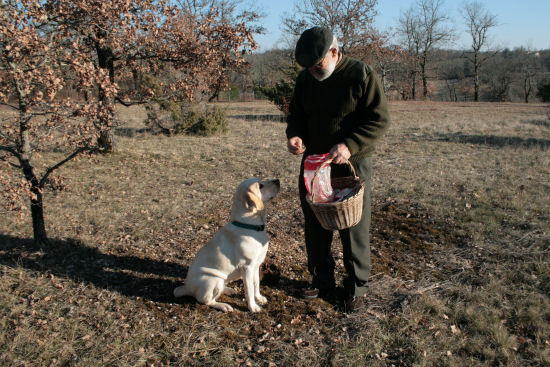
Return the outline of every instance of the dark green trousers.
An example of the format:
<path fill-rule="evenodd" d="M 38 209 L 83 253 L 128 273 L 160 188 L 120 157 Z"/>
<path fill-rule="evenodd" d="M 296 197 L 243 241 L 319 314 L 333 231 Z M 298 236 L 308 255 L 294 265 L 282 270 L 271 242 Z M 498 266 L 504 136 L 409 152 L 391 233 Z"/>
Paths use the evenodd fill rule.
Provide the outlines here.
<path fill-rule="evenodd" d="M 367 282 L 371 272 L 370 245 L 371 199 L 372 159 L 369 157 L 354 164 L 357 175 L 365 182 L 363 212 L 361 220 L 355 227 L 338 231 L 343 245 L 343 260 L 347 275 L 344 281 L 344 287 L 347 295 L 362 296 L 367 292 Z M 303 161 L 300 174 L 299 185 L 300 199 L 305 221 L 305 240 L 308 262 L 308 269 L 312 276 L 312 285 L 322 290 L 329 290 L 335 287 L 335 277 L 334 273 L 335 263 L 331 251 L 331 247 L 333 239 L 333 231 L 325 230 L 320 224 L 305 198 L 307 192 L 303 177 Z M 331 167 L 331 174 L 336 177 L 350 175 L 348 165 L 333 165 Z"/>

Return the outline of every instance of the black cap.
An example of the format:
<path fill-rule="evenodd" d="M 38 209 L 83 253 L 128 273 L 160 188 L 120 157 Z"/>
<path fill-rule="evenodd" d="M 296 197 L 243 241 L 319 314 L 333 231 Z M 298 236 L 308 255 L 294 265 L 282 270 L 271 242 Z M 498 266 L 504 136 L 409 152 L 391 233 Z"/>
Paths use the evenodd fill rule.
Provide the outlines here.
<path fill-rule="evenodd" d="M 319 26 L 305 30 L 298 40 L 296 45 L 295 56 L 297 62 L 302 66 L 307 68 L 315 65 L 323 59 L 327 53 L 333 41 L 333 35 L 331 31 L 324 27 L 317 27 Z"/>

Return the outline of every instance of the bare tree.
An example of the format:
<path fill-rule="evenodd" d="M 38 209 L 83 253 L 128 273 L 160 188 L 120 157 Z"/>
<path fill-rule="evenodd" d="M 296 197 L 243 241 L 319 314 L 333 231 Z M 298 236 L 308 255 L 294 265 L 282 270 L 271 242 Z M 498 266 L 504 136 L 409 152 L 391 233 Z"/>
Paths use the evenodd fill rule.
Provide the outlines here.
<path fill-rule="evenodd" d="M 418 0 L 409 10 L 401 15 L 399 28 L 407 40 L 407 45 L 414 53 L 410 55 L 418 60 L 419 72 L 422 80 L 423 92 L 423 97 L 427 99 L 428 93 L 428 68 L 433 52 L 436 47 L 444 44 L 453 40 L 453 31 L 451 27 L 446 24 L 449 20 L 442 7 L 444 2 L 441 0 Z"/>
<path fill-rule="evenodd" d="M 380 73 L 385 92 L 388 87 L 387 75 L 393 70 L 403 54 L 401 48 L 391 43 L 392 35 L 388 32 L 379 32 L 373 25 L 374 18 L 377 14 L 376 7 L 379 0 L 299 0 L 296 5 L 295 12 L 291 15 L 286 16 L 283 20 L 283 30 L 290 38 L 288 43 L 292 46 L 303 31 L 312 26 L 324 26 L 332 30 L 339 42 L 341 50 L 347 52 L 352 56 L 367 62 L 376 68 Z"/>
<path fill-rule="evenodd" d="M 472 39 L 471 50 L 469 53 L 465 53 L 466 58 L 473 64 L 474 70 L 474 100 L 479 102 L 480 92 L 480 71 L 482 66 L 486 60 L 493 56 L 497 52 L 489 52 L 481 53 L 485 49 L 489 50 L 489 44 L 487 34 L 490 28 L 497 26 L 497 18 L 488 12 L 479 1 L 475 0 L 464 4 L 463 9 L 463 17 L 468 28 L 468 32 Z"/>
<path fill-rule="evenodd" d="M 373 20 L 377 13 L 375 8 L 379 0 L 300 0 L 296 4 L 294 14 L 283 17 L 283 31 L 290 36 L 295 38 L 301 34 L 306 28 L 313 26 L 324 26 L 332 30 L 338 39 L 343 50 L 351 49 L 360 45 L 367 39 L 372 32 L 373 26 Z"/>
<path fill-rule="evenodd" d="M 518 66 L 518 78 L 521 84 L 522 95 L 524 103 L 529 103 L 529 99 L 534 95 L 538 77 L 542 68 L 540 64 L 538 53 L 532 50 L 526 49 L 527 50 L 520 49 L 518 51 L 520 59 L 517 64 Z"/>
<path fill-rule="evenodd" d="M 388 31 L 384 32 L 377 32 L 374 28 L 368 40 L 362 44 L 355 47 L 350 52 L 353 56 L 365 61 L 371 65 L 376 69 L 380 76 L 384 92 L 386 92 L 393 87 L 392 82 L 388 76 L 394 72 L 397 68 L 407 60 L 407 54 L 401 47 L 392 43 L 393 34 Z"/>
<path fill-rule="evenodd" d="M 398 32 L 402 35 L 403 39 L 402 42 L 407 53 L 410 56 L 405 60 L 404 65 L 408 79 L 410 80 L 410 96 L 413 100 L 416 99 L 416 91 L 417 77 L 419 70 L 418 63 L 420 51 L 420 24 L 413 7 L 400 14 Z"/>
<path fill-rule="evenodd" d="M 486 91 L 484 88 L 484 99 L 486 98 L 492 101 L 497 101 L 502 102 L 511 100 L 510 92 L 514 82 L 516 72 L 519 68 L 518 61 L 514 59 L 510 52 L 506 52 L 499 53 L 496 57 L 492 58 L 485 63 L 483 67 L 483 81 L 486 86 Z"/>
<path fill-rule="evenodd" d="M 440 51 L 440 56 L 436 57 L 442 61 L 437 67 L 439 79 L 445 81 L 445 85 L 448 93 L 447 97 L 449 101 L 457 102 L 461 93 L 464 81 L 464 62 L 462 58 L 458 57 L 461 53 L 449 51 Z"/>

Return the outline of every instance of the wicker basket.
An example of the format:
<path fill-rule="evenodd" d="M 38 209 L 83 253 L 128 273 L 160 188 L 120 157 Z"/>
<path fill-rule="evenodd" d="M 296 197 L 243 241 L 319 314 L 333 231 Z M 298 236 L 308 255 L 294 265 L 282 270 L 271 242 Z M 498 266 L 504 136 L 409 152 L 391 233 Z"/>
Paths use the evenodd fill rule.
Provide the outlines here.
<path fill-rule="evenodd" d="M 348 160 L 347 163 L 351 168 L 353 176 L 343 177 L 337 177 L 331 178 L 331 184 L 334 189 L 352 188 L 357 190 L 354 195 L 342 201 L 323 203 L 313 203 L 314 196 L 306 195 L 306 200 L 314 212 L 322 227 L 328 230 L 339 230 L 349 228 L 357 224 L 360 220 L 362 215 L 363 205 L 364 185 L 356 174 L 355 168 Z M 312 181 L 311 187 L 313 187 L 313 182 L 322 168 L 331 163 L 331 158 L 322 164 L 316 171 Z"/>

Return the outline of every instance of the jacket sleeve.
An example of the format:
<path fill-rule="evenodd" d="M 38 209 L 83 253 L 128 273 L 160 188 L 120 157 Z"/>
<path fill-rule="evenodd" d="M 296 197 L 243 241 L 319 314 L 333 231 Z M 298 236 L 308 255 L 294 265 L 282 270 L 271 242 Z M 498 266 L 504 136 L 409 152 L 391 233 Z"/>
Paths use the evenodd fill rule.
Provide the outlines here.
<path fill-rule="evenodd" d="M 295 87 L 293 93 L 293 95 L 289 107 L 289 113 L 286 120 L 287 124 L 286 133 L 287 139 L 297 136 L 304 140 L 306 136 L 306 114 L 300 101 L 303 87 L 303 74 L 300 74 L 296 81 Z"/>
<path fill-rule="evenodd" d="M 354 124 L 354 127 L 349 135 L 343 140 L 352 155 L 365 150 L 374 150 L 375 141 L 384 134 L 388 128 L 390 123 L 389 113 L 386 99 L 378 77 L 375 72 L 366 66 L 366 76 L 363 84 L 364 92 L 358 102 L 357 111 L 357 118 Z"/>

